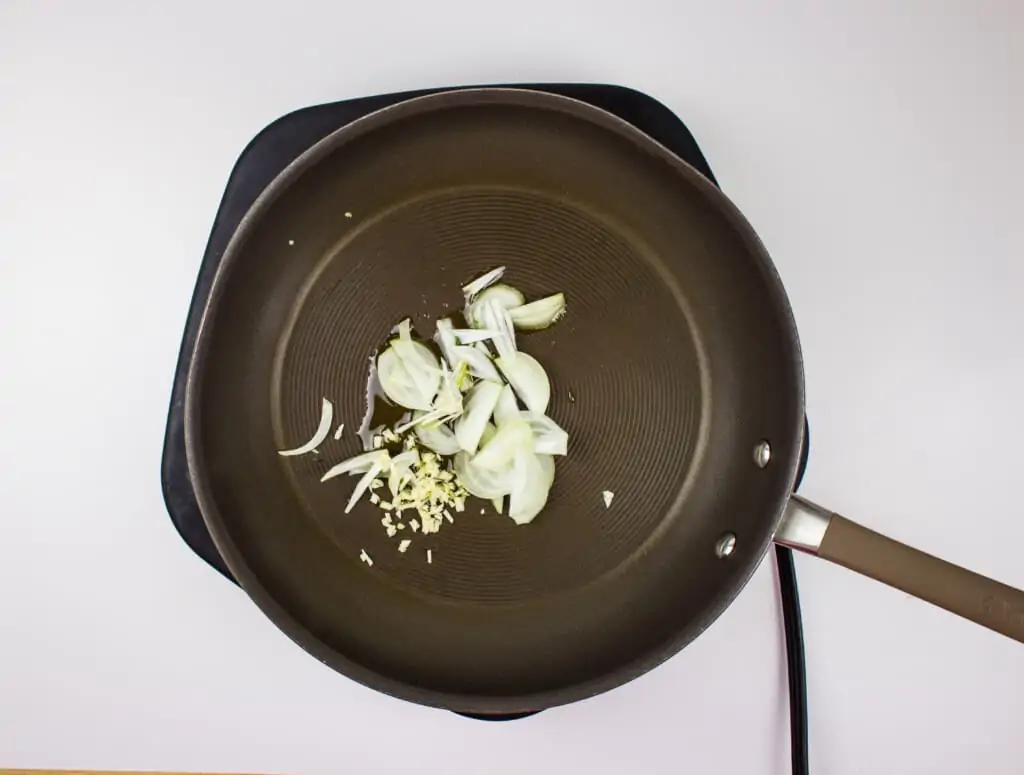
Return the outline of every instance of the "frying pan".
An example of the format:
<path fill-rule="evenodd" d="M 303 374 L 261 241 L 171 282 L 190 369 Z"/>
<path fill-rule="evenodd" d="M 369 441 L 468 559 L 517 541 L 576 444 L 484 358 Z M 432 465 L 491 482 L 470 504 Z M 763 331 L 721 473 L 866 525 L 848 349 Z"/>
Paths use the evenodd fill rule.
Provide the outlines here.
<path fill-rule="evenodd" d="M 328 136 L 289 166 L 261 195 L 233 234 L 217 273 L 199 331 L 186 393 L 186 445 L 191 479 L 215 545 L 246 592 L 283 631 L 318 659 L 370 687 L 419 703 L 479 714 L 516 713 L 574 701 L 618 686 L 672 656 L 711 624 L 746 583 L 773 540 L 844 565 L 1024 642 L 1024 593 L 890 540 L 791 493 L 803 434 L 804 384 L 798 337 L 790 306 L 770 258 L 747 221 L 717 188 L 655 141 L 608 113 L 566 97 L 509 89 L 478 89 L 430 95 L 383 109 Z M 528 298 L 565 291 L 569 314 L 551 329 L 521 337 L 520 346 L 548 366 L 554 388 L 549 414 L 570 433 L 570 454 L 560 460 L 550 502 L 535 522 L 522 527 L 473 505 L 447 528 L 399 554 L 380 528 L 380 511 L 366 502 L 345 515 L 352 480 L 318 481 L 327 467 L 363 450 L 354 432 L 324 444 L 318 455 L 282 459 L 275 451 L 303 442 L 317 425 L 322 396 L 353 429 L 365 412 L 368 358 L 406 315 L 427 335 L 435 319 L 461 308 L 461 284 L 499 264 Z M 375 560 L 371 568 L 358 559 L 364 550 Z"/>

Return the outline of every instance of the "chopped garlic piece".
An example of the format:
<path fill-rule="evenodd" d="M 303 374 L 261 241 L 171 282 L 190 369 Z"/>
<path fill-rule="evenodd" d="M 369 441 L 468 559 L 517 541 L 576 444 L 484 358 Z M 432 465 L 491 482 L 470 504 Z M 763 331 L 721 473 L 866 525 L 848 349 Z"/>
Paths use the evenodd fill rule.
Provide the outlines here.
<path fill-rule="evenodd" d="M 418 521 L 414 519 L 409 523 L 413 531 L 414 532 L 418 532 L 420 526 Z"/>
<path fill-rule="evenodd" d="M 380 503 L 380 497 L 375 493 L 371 493 L 370 498 L 370 502 L 375 505 Z"/>
<path fill-rule="evenodd" d="M 412 543 L 410 539 L 404 539 L 399 543 L 398 550 L 401 553 L 405 553 L 411 544 Z"/>
<path fill-rule="evenodd" d="M 432 550 L 428 549 L 426 553 L 427 559 L 428 564 L 432 564 Z"/>
<path fill-rule="evenodd" d="M 380 449 L 383 445 L 383 439 L 381 435 L 374 435 L 372 438 L 372 445 L 373 449 Z"/>
<path fill-rule="evenodd" d="M 361 550 L 360 556 L 360 560 L 365 563 L 369 566 L 373 566 L 373 561 L 371 557 L 367 554 L 365 550 Z"/>
<path fill-rule="evenodd" d="M 334 434 L 334 439 L 339 440 L 343 433 L 345 425 L 342 422 L 337 429 Z"/>
<path fill-rule="evenodd" d="M 611 504 L 614 497 L 614 492 L 605 490 L 602 494 L 606 508 L 609 508 Z"/>

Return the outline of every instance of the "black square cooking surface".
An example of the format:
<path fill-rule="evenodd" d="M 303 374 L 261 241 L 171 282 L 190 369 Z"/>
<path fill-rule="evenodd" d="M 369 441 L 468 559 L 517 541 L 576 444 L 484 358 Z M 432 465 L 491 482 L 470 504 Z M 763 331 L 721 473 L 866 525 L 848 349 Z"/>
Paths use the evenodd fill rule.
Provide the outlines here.
<path fill-rule="evenodd" d="M 214 274 L 226 247 L 239 222 L 264 188 L 289 164 L 326 135 L 370 113 L 407 99 L 452 89 L 448 87 L 367 97 L 304 108 L 279 118 L 257 134 L 240 155 L 230 175 L 204 253 L 189 311 L 176 367 L 164 443 L 161 476 L 164 498 L 171 520 L 187 546 L 228 580 L 235 581 L 215 546 L 203 520 L 188 473 L 185 446 L 184 421 L 185 390 L 196 334 Z M 670 109 L 648 95 L 624 87 L 599 84 L 516 84 L 507 86 L 549 92 L 583 101 L 615 114 L 660 142 L 717 185 L 717 181 L 689 129 Z M 797 485 L 802 477 L 807 459 L 806 436 Z M 523 717 L 528 714 L 484 717 L 491 721 Z"/>

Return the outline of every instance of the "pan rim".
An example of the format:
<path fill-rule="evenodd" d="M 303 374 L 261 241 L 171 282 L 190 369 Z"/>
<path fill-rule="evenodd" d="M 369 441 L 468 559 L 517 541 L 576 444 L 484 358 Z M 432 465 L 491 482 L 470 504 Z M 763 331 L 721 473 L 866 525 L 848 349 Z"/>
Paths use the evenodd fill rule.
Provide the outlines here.
<path fill-rule="evenodd" d="M 267 210 L 310 166 L 349 142 L 383 125 L 439 109 L 475 105 L 511 105 L 559 112 L 589 122 L 633 141 L 638 150 L 658 157 L 715 204 L 743 236 L 758 264 L 780 314 L 780 322 L 792 346 L 795 395 L 793 418 L 789 418 L 796 441 L 802 439 L 804 416 L 804 379 L 802 357 L 794 316 L 776 267 L 750 223 L 726 194 L 664 145 L 612 113 L 571 97 L 512 87 L 479 87 L 438 92 L 411 98 L 373 112 L 327 135 L 294 160 L 262 191 L 238 223 L 216 269 L 198 325 L 185 390 L 184 432 L 187 464 L 200 512 L 218 551 L 244 592 L 283 633 L 315 658 L 349 678 L 387 695 L 428 706 L 467 713 L 504 714 L 536 711 L 592 697 L 626 683 L 660 665 L 703 633 L 735 599 L 758 567 L 771 544 L 794 483 L 800 458 L 799 443 L 784 464 L 785 494 L 764 506 L 771 519 L 767 536 L 732 585 L 719 591 L 717 599 L 696 619 L 680 622 L 677 633 L 656 647 L 602 675 L 581 682 L 521 695 L 488 695 L 451 693 L 399 680 L 369 668 L 325 644 L 280 605 L 249 566 L 227 531 L 211 495 L 199 431 L 200 411 L 198 398 L 207 355 L 208 327 L 223 293 L 225 281 L 253 228 Z"/>

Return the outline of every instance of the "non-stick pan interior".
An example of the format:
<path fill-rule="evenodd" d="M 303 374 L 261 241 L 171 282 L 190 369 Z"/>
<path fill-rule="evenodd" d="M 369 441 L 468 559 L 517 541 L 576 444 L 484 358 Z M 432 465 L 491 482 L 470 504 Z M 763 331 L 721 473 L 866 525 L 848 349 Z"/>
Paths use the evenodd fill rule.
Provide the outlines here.
<path fill-rule="evenodd" d="M 699 632 L 728 602 L 761 557 L 792 479 L 800 440 L 802 388 L 798 348 L 785 299 L 756 238 L 738 215 L 696 173 L 608 115 L 569 100 L 503 89 L 422 98 L 383 112 L 331 136 L 283 175 L 244 220 L 222 264 L 202 329 L 189 389 L 189 462 L 211 532 L 242 585 L 282 628 L 321 659 L 371 685 L 411 699 L 465 710 L 510 711 L 594 693 L 655 664 Z M 531 297 L 565 291 L 568 315 L 549 330 L 520 336 L 520 346 L 547 366 L 552 379 L 551 416 L 570 433 L 570 455 L 559 460 L 550 504 L 534 523 L 520 528 L 478 500 L 434 537 L 416 536 L 404 555 L 380 525 L 381 511 L 366 502 L 344 515 L 355 479 L 318 480 L 327 467 L 363 450 L 355 431 L 364 415 L 369 358 L 401 318 L 410 316 L 421 335 L 430 336 L 436 319 L 462 310 L 461 284 L 498 265 L 507 265 L 506 280 Z M 307 440 L 318 422 L 322 397 L 330 398 L 348 430 L 314 455 L 281 459 L 275 451 Z M 752 450 L 764 438 L 772 444 L 772 464 L 758 468 Z M 721 560 L 714 547 L 726 531 L 737 535 L 735 552 Z"/>

